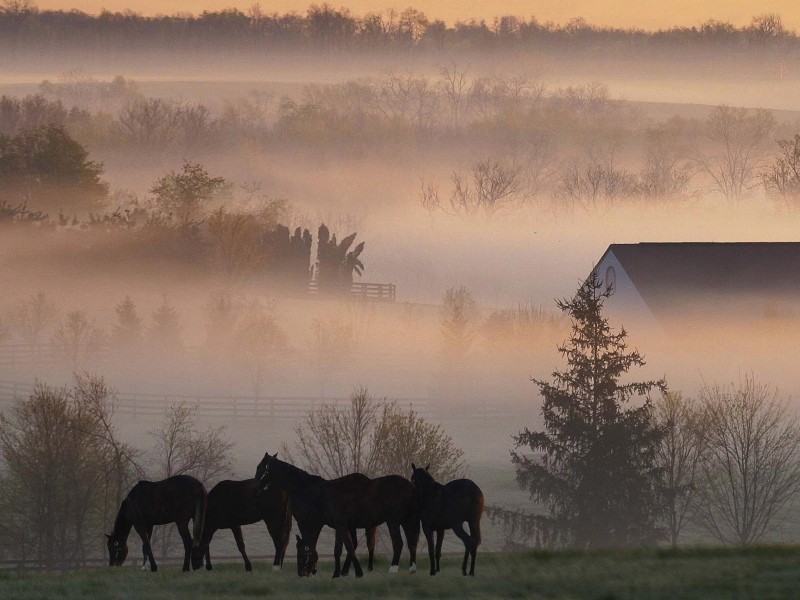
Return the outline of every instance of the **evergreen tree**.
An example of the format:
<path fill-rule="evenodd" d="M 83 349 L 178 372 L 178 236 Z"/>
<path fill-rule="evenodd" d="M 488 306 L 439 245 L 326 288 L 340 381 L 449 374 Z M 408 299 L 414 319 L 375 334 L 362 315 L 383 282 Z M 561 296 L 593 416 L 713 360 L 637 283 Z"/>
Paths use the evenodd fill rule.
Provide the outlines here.
<path fill-rule="evenodd" d="M 149 331 L 149 338 L 151 343 L 160 351 L 173 351 L 180 350 L 182 345 L 181 338 L 181 329 L 178 312 L 164 294 L 162 303 L 152 313 L 152 317 L 153 323 Z"/>
<path fill-rule="evenodd" d="M 513 438 L 517 445 L 512 457 L 520 487 L 529 490 L 532 498 L 545 504 L 552 520 L 562 531 L 563 536 L 577 547 L 626 546 L 654 543 L 660 534 L 655 525 L 659 507 L 657 488 L 659 471 L 656 467 L 656 455 L 663 433 L 655 420 L 649 394 L 653 389 L 666 391 L 665 380 L 621 384 L 620 378 L 633 367 L 644 365 L 643 356 L 627 347 L 625 328 L 614 334 L 601 311 L 612 290 L 601 291 L 603 284 L 594 271 L 581 286 L 574 298 L 558 301 L 559 308 L 571 316 L 572 335 L 558 350 L 567 359 L 568 369 L 553 373 L 553 383 L 534 379 L 543 399 L 542 412 L 545 431 L 525 430 Z M 644 401 L 631 405 L 631 399 L 642 396 Z M 521 448 L 530 449 L 534 456 L 522 454 Z"/>
<path fill-rule="evenodd" d="M 141 319 L 138 315 L 134 301 L 128 295 L 115 307 L 118 323 L 113 325 L 113 339 L 115 344 L 119 347 L 127 350 L 135 348 L 142 341 L 142 333 L 143 327 Z"/>

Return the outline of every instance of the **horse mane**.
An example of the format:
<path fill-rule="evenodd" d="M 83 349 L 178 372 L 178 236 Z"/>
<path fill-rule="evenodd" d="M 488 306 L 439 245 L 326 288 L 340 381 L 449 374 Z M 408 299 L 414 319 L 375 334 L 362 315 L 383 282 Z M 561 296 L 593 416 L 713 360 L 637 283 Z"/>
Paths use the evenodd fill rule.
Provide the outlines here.
<path fill-rule="evenodd" d="M 122 501 L 116 517 L 112 533 L 112 535 L 116 534 L 127 535 L 130 531 L 132 524 L 126 516 L 126 512 L 128 499 L 127 498 Z"/>
<path fill-rule="evenodd" d="M 304 483 L 317 482 L 324 482 L 328 481 L 318 475 L 314 475 L 290 463 L 274 458 L 275 465 L 283 469 L 284 473 L 287 473 L 297 478 L 304 480 Z"/>

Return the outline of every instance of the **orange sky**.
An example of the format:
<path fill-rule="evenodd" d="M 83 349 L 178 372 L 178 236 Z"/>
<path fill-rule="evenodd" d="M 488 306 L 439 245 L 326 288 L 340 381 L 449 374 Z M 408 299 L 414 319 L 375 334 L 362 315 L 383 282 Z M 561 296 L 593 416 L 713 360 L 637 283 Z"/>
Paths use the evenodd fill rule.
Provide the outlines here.
<path fill-rule="evenodd" d="M 540 21 L 552 20 L 560 23 L 576 16 L 581 16 L 594 24 L 653 29 L 679 25 L 693 25 L 711 18 L 730 21 L 737 25 L 748 24 L 752 15 L 775 11 L 782 15 L 787 26 L 794 29 L 800 29 L 800 1 L 796 0 L 578 0 L 499 0 L 492 2 L 481 0 L 424 0 L 393 2 L 389 0 L 348 0 L 344 2 L 329 0 L 329 4 L 346 6 L 359 15 L 371 11 L 379 12 L 389 7 L 401 9 L 411 5 L 427 13 L 429 17 L 442 18 L 449 22 L 473 17 L 490 19 L 499 14 L 513 14 L 519 16 L 536 15 Z M 254 0 L 37 0 L 38 7 L 45 9 L 65 9 L 76 8 L 89 12 L 97 12 L 103 7 L 115 11 L 130 8 L 146 14 L 185 12 L 192 12 L 236 6 L 245 10 Z M 261 7 L 270 12 L 304 11 L 312 0 L 262 0 Z"/>

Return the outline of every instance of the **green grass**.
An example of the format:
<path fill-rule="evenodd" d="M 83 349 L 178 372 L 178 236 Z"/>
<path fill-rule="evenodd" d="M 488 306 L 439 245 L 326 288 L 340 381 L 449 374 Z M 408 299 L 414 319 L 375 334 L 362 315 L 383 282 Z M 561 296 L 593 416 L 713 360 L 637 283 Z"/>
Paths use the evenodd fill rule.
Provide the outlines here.
<path fill-rule="evenodd" d="M 414 577 L 403 571 L 395 575 L 386 574 L 385 561 L 359 581 L 352 578 L 331 580 L 331 563 L 321 563 L 317 578 L 299 579 L 290 563 L 283 572 L 273 573 L 269 565 L 257 564 L 253 573 L 247 575 L 240 564 L 217 565 L 212 572 L 181 573 L 177 567 L 164 567 L 158 573 L 143 572 L 131 567 L 52 574 L 0 574 L 0 598 L 7 600 L 68 598 L 78 600 L 138 598 L 157 599 L 187 598 L 193 600 L 257 597 L 266 598 L 458 598 L 509 598 L 605 600 L 754 599 L 779 599 L 800 597 L 800 547 L 761 547 L 748 550 L 709 548 L 681 550 L 574 552 L 535 552 L 520 554 L 479 554 L 475 578 L 461 577 L 459 558 L 449 556 L 443 559 L 442 571 L 434 579 L 427 574 L 427 556 L 421 562 L 421 569 Z"/>

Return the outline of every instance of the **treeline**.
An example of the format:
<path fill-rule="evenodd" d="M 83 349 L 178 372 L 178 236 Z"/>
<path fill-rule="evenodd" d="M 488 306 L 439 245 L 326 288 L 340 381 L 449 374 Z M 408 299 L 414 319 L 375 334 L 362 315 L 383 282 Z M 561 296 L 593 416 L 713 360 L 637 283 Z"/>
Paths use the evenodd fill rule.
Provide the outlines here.
<path fill-rule="evenodd" d="M 345 8 L 336 9 L 327 4 L 313 4 L 305 12 L 269 13 L 256 4 L 245 12 L 235 8 L 204 12 L 198 15 L 180 14 L 149 17 L 131 11 L 115 12 L 104 10 L 97 16 L 75 10 L 65 11 L 37 10 L 31 1 L 9 2 L 0 12 L 0 47 L 11 52 L 60 53 L 68 49 L 100 54 L 146 49 L 157 51 L 207 49 L 215 52 L 270 51 L 351 52 L 398 53 L 440 51 L 516 52 L 521 51 L 589 58 L 619 57 L 663 59 L 667 51 L 671 59 L 735 53 L 743 56 L 766 51 L 779 51 L 795 54 L 800 48 L 796 34 L 784 28 L 780 15 L 766 14 L 754 17 L 750 25 L 742 27 L 711 19 L 697 26 L 651 31 L 593 26 L 580 17 L 561 24 L 508 15 L 498 17 L 489 22 L 482 20 L 459 21 L 450 26 L 413 8 L 355 15 Z"/>

